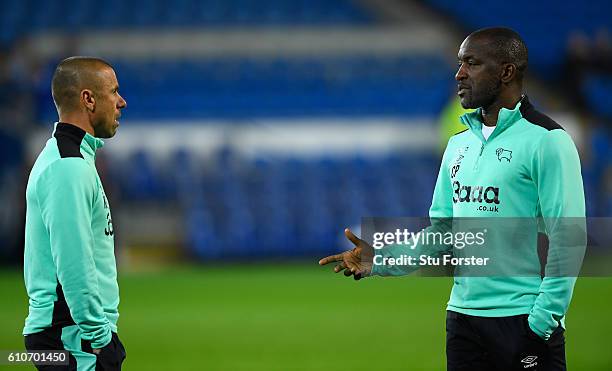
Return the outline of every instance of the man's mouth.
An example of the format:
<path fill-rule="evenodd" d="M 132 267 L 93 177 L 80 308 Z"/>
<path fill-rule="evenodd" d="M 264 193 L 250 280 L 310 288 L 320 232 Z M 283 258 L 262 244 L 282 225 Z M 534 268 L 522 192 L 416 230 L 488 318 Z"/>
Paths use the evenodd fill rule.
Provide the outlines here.
<path fill-rule="evenodd" d="M 468 89 L 470 88 L 464 85 L 459 85 L 458 88 L 457 95 L 461 96 L 465 94 Z"/>

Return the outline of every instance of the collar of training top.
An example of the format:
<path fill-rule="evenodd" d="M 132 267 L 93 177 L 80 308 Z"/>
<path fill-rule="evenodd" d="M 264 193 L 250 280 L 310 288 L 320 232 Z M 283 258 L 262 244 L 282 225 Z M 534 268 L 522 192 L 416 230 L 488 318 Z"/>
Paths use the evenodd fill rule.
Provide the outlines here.
<path fill-rule="evenodd" d="M 509 127 L 516 122 L 523 118 L 522 112 L 523 112 L 532 107 L 527 96 L 523 95 L 522 97 L 513 109 L 501 108 L 498 115 L 497 125 L 496 126 L 499 133 Z M 481 112 L 483 108 L 479 108 L 474 111 L 466 113 L 460 117 L 460 121 L 470 129 L 480 131 L 483 125 Z"/>
<path fill-rule="evenodd" d="M 94 152 L 98 149 L 103 147 L 104 143 L 102 139 L 97 138 L 90 134 L 86 132 L 82 129 L 72 124 L 68 123 L 60 122 L 56 122 L 54 126 L 54 130 L 53 135 L 60 133 L 74 140 L 79 145 L 85 144 Z"/>

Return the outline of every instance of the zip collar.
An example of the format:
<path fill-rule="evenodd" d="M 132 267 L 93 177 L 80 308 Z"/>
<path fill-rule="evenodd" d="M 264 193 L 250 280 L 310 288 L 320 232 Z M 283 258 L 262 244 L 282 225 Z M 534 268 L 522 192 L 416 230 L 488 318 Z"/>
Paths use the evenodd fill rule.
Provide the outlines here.
<path fill-rule="evenodd" d="M 103 140 L 97 138 L 81 129 L 81 128 L 69 123 L 59 122 L 54 123 L 54 130 L 52 136 L 59 134 L 63 135 L 73 140 L 84 151 L 89 155 L 95 158 L 96 151 L 104 146 Z"/>
<path fill-rule="evenodd" d="M 523 118 L 521 111 L 522 111 L 531 106 L 527 96 L 523 95 L 522 97 L 513 109 L 501 108 L 499 112 L 496 127 L 494 131 L 489 138 L 489 140 L 498 135 L 516 122 Z M 461 123 L 469 128 L 481 141 L 486 142 L 482 133 L 483 120 L 482 122 L 482 108 L 480 107 L 474 111 L 466 113 L 460 117 Z"/>

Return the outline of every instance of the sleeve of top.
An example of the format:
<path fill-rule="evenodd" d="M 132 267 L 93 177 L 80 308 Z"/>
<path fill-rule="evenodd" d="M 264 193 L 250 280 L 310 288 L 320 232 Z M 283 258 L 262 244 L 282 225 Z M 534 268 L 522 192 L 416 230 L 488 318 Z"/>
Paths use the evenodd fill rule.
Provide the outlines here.
<path fill-rule="evenodd" d="M 109 322 L 105 316 L 100 297 L 93 252 L 94 238 L 92 231 L 92 209 L 96 194 L 96 178 L 85 161 L 80 158 L 64 158 L 55 162 L 48 167 L 39 179 L 37 186 L 37 190 L 43 221 L 49 234 L 52 255 L 56 270 L 58 280 L 61 285 L 71 316 L 82 332 L 82 339 L 90 341 L 93 348 L 102 348 L 111 341 L 111 331 Z"/>
<path fill-rule="evenodd" d="M 540 286 L 538 295 L 529 316 L 529 324 L 531 329 L 542 338 L 548 339 L 554 330 L 558 327 L 568 308 L 577 276 L 583 259 L 586 246 L 585 202 L 580 163 L 578 153 L 569 135 L 564 130 L 551 130 L 540 141 L 537 153 L 533 160 L 532 169 L 532 177 L 537 186 L 540 208 L 545 229 L 549 242 L 545 275 Z"/>
<path fill-rule="evenodd" d="M 423 239 L 418 239 L 416 243 L 412 243 L 397 245 L 391 245 L 374 251 L 374 263 L 372 267 L 371 275 L 386 276 L 396 276 L 409 274 L 419 269 L 418 257 L 422 255 L 432 256 L 438 256 L 443 254 L 452 250 L 452 245 L 441 243 L 434 243 L 422 244 Z M 421 233 L 440 233 L 444 234 L 452 229 L 453 206 L 452 201 L 453 193 L 449 171 L 446 160 L 447 156 L 448 146 L 442 160 L 434 190 L 432 202 L 429 212 L 431 225 L 423 230 Z M 417 264 L 411 265 L 402 265 L 400 264 L 392 265 L 376 264 L 382 262 L 386 258 L 399 258 L 403 256 L 414 257 Z"/>

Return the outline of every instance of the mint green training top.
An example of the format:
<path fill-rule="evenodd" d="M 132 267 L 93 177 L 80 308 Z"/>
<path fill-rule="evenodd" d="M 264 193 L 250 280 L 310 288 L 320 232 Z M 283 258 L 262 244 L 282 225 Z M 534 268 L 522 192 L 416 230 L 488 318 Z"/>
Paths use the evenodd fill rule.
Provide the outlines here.
<path fill-rule="evenodd" d="M 468 129 L 450 138 L 443 157 L 429 213 L 431 218 L 483 217 L 488 218 L 543 218 L 547 235 L 555 234 L 556 220 L 571 217 L 584 221 L 585 204 L 579 157 L 572 139 L 561 127 L 548 117 L 535 110 L 525 96 L 512 110 L 501 108 L 496 128 L 486 141 L 482 134 L 481 109 L 462 115 L 460 120 Z M 570 302 L 576 278 L 569 276 L 548 276 L 514 277 L 509 275 L 502 277 L 478 277 L 456 276 L 447 309 L 469 315 L 489 317 L 497 317 L 527 314 L 531 330 L 547 340 L 558 325 L 564 326 L 564 317 Z M 504 245 L 517 250 L 513 254 L 523 257 L 521 264 L 530 265 L 539 272 L 540 263 L 537 252 L 537 242 L 534 238 L 531 246 L 517 246 L 511 242 Z M 418 247 L 412 250 L 408 245 L 394 245 L 375 252 L 383 257 L 417 256 L 425 252 Z M 419 266 L 381 265 L 373 265 L 372 275 L 386 276 L 409 274 Z M 425 253 L 427 255 L 450 253 L 454 246 L 442 245 Z M 552 251 L 559 251 L 559 239 L 550 239 L 548 258 L 550 262 Z M 432 222 L 431 228 L 437 228 Z"/>
<path fill-rule="evenodd" d="M 24 335 L 36 333 L 53 326 L 78 325 L 83 340 L 90 341 L 93 348 L 101 348 L 111 341 L 111 331 L 116 332 L 117 326 L 119 297 L 114 250 L 114 234 L 109 205 L 95 166 L 95 151 L 103 146 L 103 141 L 70 124 L 58 123 L 51 137 L 33 165 L 27 184 L 26 195 L 27 207 L 25 233 L 24 277 L 29 300 L 29 312 L 23 331 Z"/>

